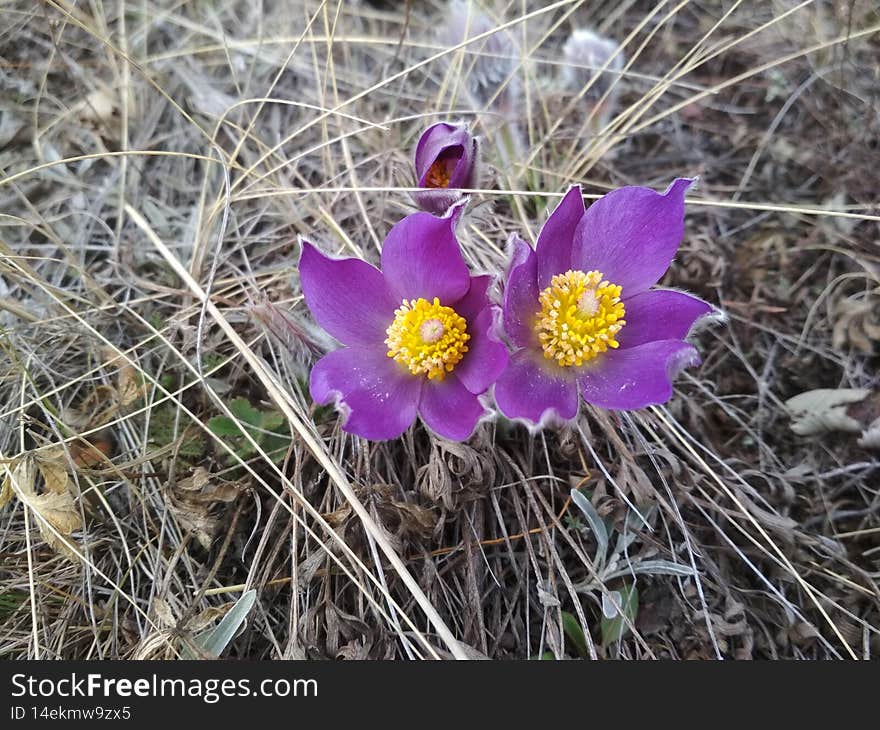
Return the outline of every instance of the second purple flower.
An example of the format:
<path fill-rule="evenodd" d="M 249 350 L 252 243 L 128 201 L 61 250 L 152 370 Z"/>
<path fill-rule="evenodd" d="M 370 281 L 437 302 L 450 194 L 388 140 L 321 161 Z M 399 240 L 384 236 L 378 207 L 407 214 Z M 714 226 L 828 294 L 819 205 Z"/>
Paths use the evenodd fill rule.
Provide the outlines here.
<path fill-rule="evenodd" d="M 516 349 L 495 387 L 496 404 L 506 416 L 540 424 L 550 413 L 569 420 L 577 414 L 579 398 L 601 408 L 627 410 L 665 402 L 672 396 L 672 378 L 684 367 L 700 363 L 696 349 L 684 340 L 696 320 L 713 312 L 710 304 L 682 292 L 651 288 L 667 270 L 680 244 L 684 228 L 684 195 L 694 180 L 678 178 L 663 195 L 644 187 L 624 187 L 607 194 L 585 209 L 579 185 L 571 188 L 543 226 L 535 248 L 516 238 L 504 299 L 504 328 Z"/>

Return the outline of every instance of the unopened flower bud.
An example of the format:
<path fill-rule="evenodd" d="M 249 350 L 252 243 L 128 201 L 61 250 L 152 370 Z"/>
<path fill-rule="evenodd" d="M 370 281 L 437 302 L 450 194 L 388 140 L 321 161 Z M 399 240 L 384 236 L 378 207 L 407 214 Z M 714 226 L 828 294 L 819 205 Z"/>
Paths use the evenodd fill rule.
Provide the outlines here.
<path fill-rule="evenodd" d="M 431 126 L 422 134 L 416 147 L 414 163 L 418 187 L 423 189 L 413 193 L 413 199 L 420 208 L 437 215 L 445 213 L 449 207 L 462 197 L 460 190 L 477 187 L 479 180 L 479 141 L 471 133 L 467 125 L 441 122 Z"/>

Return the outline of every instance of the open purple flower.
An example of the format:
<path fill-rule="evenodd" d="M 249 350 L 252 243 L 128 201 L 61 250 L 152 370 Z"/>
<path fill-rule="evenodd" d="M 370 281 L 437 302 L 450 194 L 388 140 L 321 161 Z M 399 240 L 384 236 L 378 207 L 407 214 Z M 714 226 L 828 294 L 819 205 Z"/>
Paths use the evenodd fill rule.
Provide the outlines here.
<path fill-rule="evenodd" d="M 416 148 L 414 162 L 418 187 L 424 189 L 413 193 L 413 199 L 421 209 L 440 215 L 461 198 L 460 188 L 474 188 L 478 180 L 479 152 L 477 138 L 472 135 L 465 124 L 454 125 L 442 122 L 431 126 L 421 135 Z"/>
<path fill-rule="evenodd" d="M 516 237 L 506 285 L 503 313 L 504 329 L 516 351 L 495 386 L 495 400 L 505 416 L 539 423 L 553 412 L 563 419 L 572 419 L 578 411 L 578 392 L 586 402 L 607 409 L 629 410 L 665 402 L 672 396 L 672 379 L 684 367 L 700 364 L 698 352 L 684 340 L 697 319 L 714 312 L 707 302 L 678 291 L 651 288 L 667 270 L 683 237 L 684 195 L 694 180 L 677 178 L 663 195 L 645 187 L 624 187 L 608 193 L 585 210 L 579 185 L 571 188 L 543 226 L 534 249 Z"/>
<path fill-rule="evenodd" d="M 318 323 L 345 346 L 326 355 L 311 369 L 310 390 L 314 401 L 324 404 L 333 401 L 347 417 L 343 429 L 374 441 L 399 437 L 419 415 L 428 427 L 446 439 L 463 440 L 470 436 L 485 410 L 478 396 L 487 390 L 507 364 L 507 349 L 495 334 L 496 310 L 487 299 L 490 276 L 471 276 L 461 254 L 454 230 L 463 206 L 455 206 L 443 218 L 421 212 L 405 217 L 390 230 L 381 251 L 381 271 L 359 259 L 331 259 L 304 240 L 300 262 L 301 287 L 307 304 Z"/>

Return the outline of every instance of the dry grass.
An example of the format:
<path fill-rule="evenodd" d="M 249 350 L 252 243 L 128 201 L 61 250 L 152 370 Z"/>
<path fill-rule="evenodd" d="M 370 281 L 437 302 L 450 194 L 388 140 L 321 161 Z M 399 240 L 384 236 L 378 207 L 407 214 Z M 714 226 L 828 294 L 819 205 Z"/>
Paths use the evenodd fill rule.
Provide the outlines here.
<path fill-rule="evenodd" d="M 485 59 L 478 48 L 444 40 L 445 2 L 114 1 L 91 3 L 46 0 L 0 4 L 0 441 L 4 475 L 41 445 L 64 444 L 57 467 L 68 474 L 78 528 L 67 537 L 16 498 L 0 514 L 0 656 L 7 658 L 177 657 L 248 588 L 258 592 L 251 618 L 223 655 L 244 658 L 616 657 L 625 658 L 868 658 L 880 650 L 880 500 L 877 455 L 844 436 L 797 437 L 789 428 L 784 399 L 817 387 L 877 388 L 880 16 L 871 0 L 844 2 L 493 2 L 484 5 L 524 51 L 502 63 L 505 78 L 489 97 L 472 82 Z M 486 138 L 490 171 L 461 229 L 466 257 L 478 271 L 502 267 L 506 235 L 514 230 L 533 239 L 553 199 L 575 180 L 592 196 L 626 183 L 662 188 L 676 175 L 702 176 L 688 207 L 686 241 L 666 280 L 723 306 L 729 320 L 696 336 L 705 365 L 682 378 L 669 405 L 624 415 L 585 410 L 575 424 L 535 435 L 502 420 L 484 424 L 468 444 L 444 443 L 417 426 L 396 442 L 373 444 L 343 435 L 334 412 L 313 407 L 302 385 L 309 365 L 329 344 L 313 327 L 298 291 L 298 234 L 317 240 L 329 251 L 375 260 L 388 227 L 409 211 L 410 149 L 429 121 L 468 118 Z M 607 84 L 565 90 L 559 85 L 564 41 L 575 27 L 591 27 L 625 44 L 612 116 L 590 112 Z M 639 611 L 619 637 L 603 640 L 602 617 L 635 584 Z M 577 486 L 610 534 L 605 559 L 590 520 L 568 497 Z"/>

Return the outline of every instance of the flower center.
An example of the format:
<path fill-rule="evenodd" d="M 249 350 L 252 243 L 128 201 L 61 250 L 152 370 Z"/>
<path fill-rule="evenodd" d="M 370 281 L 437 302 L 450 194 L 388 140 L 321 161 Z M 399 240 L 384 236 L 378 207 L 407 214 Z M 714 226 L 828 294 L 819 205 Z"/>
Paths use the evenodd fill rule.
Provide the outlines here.
<path fill-rule="evenodd" d="M 579 366 L 610 348 L 618 348 L 615 336 L 625 325 L 625 308 L 620 299 L 621 287 L 604 280 L 602 272 L 594 271 L 587 272 L 570 270 L 552 277 L 550 286 L 543 290 L 538 298 L 542 308 L 537 314 L 536 333 L 543 349 L 545 358 L 554 360 L 562 367 Z"/>
<path fill-rule="evenodd" d="M 429 168 L 425 178 L 425 186 L 429 188 L 448 188 L 450 181 L 450 172 L 445 161 L 441 160 L 437 160 Z"/>
<path fill-rule="evenodd" d="M 395 312 L 395 319 L 385 332 L 388 336 L 384 343 L 389 347 L 387 355 L 406 367 L 415 375 L 427 374 L 428 378 L 442 380 L 454 367 L 468 350 L 467 342 L 470 338 L 465 319 L 456 313 L 454 309 L 441 305 L 439 299 L 435 297 L 432 304 L 423 298 L 403 302 Z"/>
<path fill-rule="evenodd" d="M 430 188 L 448 188 L 451 182 L 451 176 L 462 158 L 464 150 L 461 146 L 454 146 L 444 150 L 438 156 L 428 169 L 425 175 L 425 187 Z"/>

